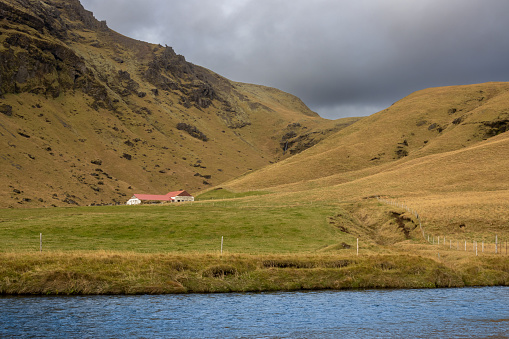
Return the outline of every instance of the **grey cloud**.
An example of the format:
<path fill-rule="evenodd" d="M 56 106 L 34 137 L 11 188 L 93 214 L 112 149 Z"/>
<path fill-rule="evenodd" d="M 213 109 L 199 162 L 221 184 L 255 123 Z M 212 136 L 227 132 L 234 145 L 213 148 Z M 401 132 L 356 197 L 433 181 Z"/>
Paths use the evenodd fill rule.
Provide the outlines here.
<path fill-rule="evenodd" d="M 261 84 L 278 88 L 296 95 L 303 99 L 310 108 L 327 118 L 370 114 L 382 109 L 414 91 L 428 87 L 508 80 L 509 41 L 505 36 L 509 29 L 509 22 L 505 17 L 509 10 L 509 2 L 502 0 L 423 0 L 418 2 L 402 0 L 366 0 L 348 1 L 326 0 L 311 1 L 305 0 L 188 0 L 184 1 L 144 0 L 81 0 L 84 6 L 95 13 L 96 17 L 107 20 L 109 26 L 123 34 L 137 39 L 169 45 L 191 62 L 201 65 L 233 80 Z"/>

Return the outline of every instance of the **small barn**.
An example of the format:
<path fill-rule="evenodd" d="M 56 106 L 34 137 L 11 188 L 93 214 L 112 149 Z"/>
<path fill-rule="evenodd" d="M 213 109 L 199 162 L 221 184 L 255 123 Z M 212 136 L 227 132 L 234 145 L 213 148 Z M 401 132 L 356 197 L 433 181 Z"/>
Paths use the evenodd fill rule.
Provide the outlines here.
<path fill-rule="evenodd" d="M 174 202 L 181 202 L 194 201 L 194 197 L 186 191 L 183 190 L 181 191 L 170 192 L 165 195 L 136 194 L 135 194 L 127 201 L 126 205 L 136 205 L 144 203 L 151 203 Z"/>

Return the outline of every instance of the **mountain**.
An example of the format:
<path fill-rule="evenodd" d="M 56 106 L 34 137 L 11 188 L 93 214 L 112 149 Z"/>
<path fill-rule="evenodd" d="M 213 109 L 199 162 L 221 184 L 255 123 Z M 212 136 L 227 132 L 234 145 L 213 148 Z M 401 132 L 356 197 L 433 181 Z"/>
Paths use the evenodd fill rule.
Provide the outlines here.
<path fill-rule="evenodd" d="M 0 162 L 1 166 L 0 181 L 1 207 L 35 207 L 123 203 L 134 193 L 164 194 L 170 191 L 185 189 L 194 194 L 246 173 L 294 156 L 360 119 L 356 118 L 333 121 L 322 118 L 294 96 L 273 88 L 231 81 L 207 69 L 190 63 L 170 47 L 151 44 L 129 38 L 115 32 L 99 21 L 76 0 L 0 0 Z"/>

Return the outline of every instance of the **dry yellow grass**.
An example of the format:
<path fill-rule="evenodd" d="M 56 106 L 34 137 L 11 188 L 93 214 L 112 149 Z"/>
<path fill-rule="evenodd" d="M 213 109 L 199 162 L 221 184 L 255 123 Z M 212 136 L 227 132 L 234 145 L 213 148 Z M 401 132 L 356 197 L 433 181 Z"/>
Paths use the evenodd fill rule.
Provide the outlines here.
<path fill-rule="evenodd" d="M 320 144 L 296 156 L 237 180 L 230 182 L 225 186 L 235 190 L 260 189 L 296 183 L 294 189 L 299 190 L 299 185 L 314 180 L 337 176 L 337 182 L 342 182 L 379 172 L 392 170 L 392 164 L 400 164 L 425 157 L 468 148 L 476 145 L 496 132 L 488 124 L 497 121 L 505 121 L 509 116 L 505 112 L 509 95 L 509 83 L 489 83 L 486 84 L 429 89 L 417 92 L 399 101 L 389 108 L 366 118 L 338 132 Z M 472 154 L 464 153 L 485 165 L 502 168 L 504 164 L 501 154 L 500 159 L 493 159 L 494 154 L 481 154 L 484 150 Z M 500 145 L 486 150 L 493 152 L 503 151 L 504 140 Z M 431 174 L 434 169 L 423 168 Z M 487 160 L 496 162 L 490 165 Z"/>
<path fill-rule="evenodd" d="M 480 258 L 474 261 L 458 259 L 452 264 L 421 256 L 407 255 L 381 255 L 357 257 L 330 255 L 270 255 L 264 256 L 197 254 L 193 255 L 155 254 L 150 255 L 108 252 L 94 253 L 77 252 L 73 253 L 61 253 L 33 254 L 23 256 L 6 254 L 0 254 L 0 293 L 5 294 L 137 294 L 230 292 L 333 289 L 372 288 L 420 288 L 501 285 L 509 284 L 508 261 L 503 261 L 498 258 Z"/>

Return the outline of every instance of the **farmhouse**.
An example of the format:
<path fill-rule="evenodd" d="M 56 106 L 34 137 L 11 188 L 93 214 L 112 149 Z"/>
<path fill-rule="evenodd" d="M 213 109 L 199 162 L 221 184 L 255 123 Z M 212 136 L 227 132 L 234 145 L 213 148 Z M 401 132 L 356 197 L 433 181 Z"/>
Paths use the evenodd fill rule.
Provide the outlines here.
<path fill-rule="evenodd" d="M 165 195 L 159 195 L 139 194 L 135 194 L 127 201 L 126 205 L 135 205 L 143 203 L 168 202 L 177 202 L 194 201 L 194 197 L 184 190 L 180 191 L 170 192 Z"/>

